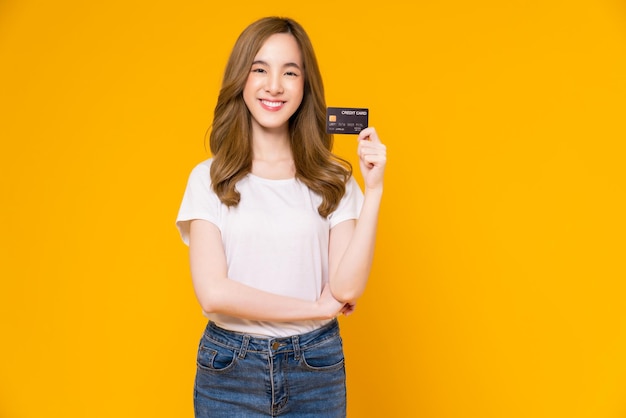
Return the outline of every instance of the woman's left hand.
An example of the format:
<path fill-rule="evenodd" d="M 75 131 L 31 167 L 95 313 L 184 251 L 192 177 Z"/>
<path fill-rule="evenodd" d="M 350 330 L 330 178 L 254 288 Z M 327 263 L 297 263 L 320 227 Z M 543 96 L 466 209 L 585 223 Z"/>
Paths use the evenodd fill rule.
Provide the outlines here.
<path fill-rule="evenodd" d="M 366 189 L 382 189 L 384 171 L 386 163 L 386 146 L 381 142 L 374 127 L 369 127 L 361 131 L 358 137 L 358 152 L 361 171 L 363 176 Z"/>
<path fill-rule="evenodd" d="M 341 312 L 344 316 L 348 316 L 352 314 L 355 311 L 356 307 L 356 303 L 346 303 L 342 309 Z"/>

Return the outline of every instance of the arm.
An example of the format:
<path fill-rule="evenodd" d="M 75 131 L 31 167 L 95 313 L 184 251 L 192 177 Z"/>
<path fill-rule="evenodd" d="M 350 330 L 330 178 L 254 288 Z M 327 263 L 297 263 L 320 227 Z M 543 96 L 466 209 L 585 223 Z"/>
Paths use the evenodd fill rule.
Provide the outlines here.
<path fill-rule="evenodd" d="M 333 228 L 330 233 L 329 262 L 330 285 L 333 296 L 338 300 L 347 303 L 353 304 L 364 291 L 370 273 L 374 252 L 376 233 L 380 203 L 382 198 L 384 169 L 386 164 L 386 148 L 380 141 L 374 128 L 367 128 L 360 132 L 358 150 L 361 171 L 363 175 L 365 184 L 365 198 L 358 221 L 351 220 L 340 223 Z"/>
<path fill-rule="evenodd" d="M 190 261 L 192 280 L 196 296 L 203 310 L 208 313 L 220 313 L 247 319 L 283 322 L 312 319 L 331 319 L 344 309 L 344 304 L 333 299 L 329 288 L 324 289 L 321 298 L 314 302 L 278 295 L 262 291 L 240 283 L 227 277 L 227 270 L 226 259 L 219 229 L 213 224 L 206 220 L 191 220 L 189 240 Z"/>

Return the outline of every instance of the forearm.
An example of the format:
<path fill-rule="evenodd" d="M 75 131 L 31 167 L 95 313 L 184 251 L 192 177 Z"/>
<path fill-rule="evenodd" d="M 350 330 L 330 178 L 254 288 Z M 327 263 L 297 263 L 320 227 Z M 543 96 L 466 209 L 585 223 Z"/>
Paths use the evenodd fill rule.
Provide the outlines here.
<path fill-rule="evenodd" d="M 364 202 L 360 215 L 350 239 L 334 271 L 331 271 L 330 283 L 333 296 L 341 302 L 354 303 L 364 291 L 370 274 L 374 253 L 379 210 L 382 197 L 382 187 L 372 190 L 366 189 Z"/>
<path fill-rule="evenodd" d="M 295 321 L 315 319 L 328 319 L 334 317 L 336 311 L 319 301 L 311 301 L 269 293 L 246 285 L 228 278 L 214 278 L 207 285 L 195 284 L 196 295 L 203 310 L 208 313 L 218 313 L 245 319 L 280 322 Z"/>
<path fill-rule="evenodd" d="M 283 322 L 313 319 L 325 319 L 334 317 L 343 305 L 330 297 L 330 291 L 325 289 L 319 299 L 315 301 L 306 300 L 284 296 L 263 291 L 228 278 L 228 269 L 219 230 L 215 225 L 203 220 L 193 220 L 190 226 L 190 245 L 189 249 L 191 273 L 195 294 L 203 310 L 208 313 L 219 313 L 247 319 Z"/>

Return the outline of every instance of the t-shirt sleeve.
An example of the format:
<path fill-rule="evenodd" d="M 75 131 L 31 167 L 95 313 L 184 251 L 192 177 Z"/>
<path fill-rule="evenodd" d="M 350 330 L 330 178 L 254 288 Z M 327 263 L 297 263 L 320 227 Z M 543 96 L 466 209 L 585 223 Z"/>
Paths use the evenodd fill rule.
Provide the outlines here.
<path fill-rule="evenodd" d="M 329 215 L 330 227 L 331 228 L 340 223 L 346 220 L 353 219 L 358 219 L 364 199 L 363 193 L 353 176 L 350 178 L 346 184 L 346 188 L 345 193 L 338 206 L 334 212 Z"/>
<path fill-rule="evenodd" d="M 213 191 L 211 187 L 210 172 L 210 163 L 204 162 L 195 167 L 190 174 L 176 221 L 176 225 L 185 244 L 189 245 L 189 229 L 190 221 L 196 219 L 201 219 L 206 220 L 220 227 L 219 217 L 220 203 L 219 199 Z"/>

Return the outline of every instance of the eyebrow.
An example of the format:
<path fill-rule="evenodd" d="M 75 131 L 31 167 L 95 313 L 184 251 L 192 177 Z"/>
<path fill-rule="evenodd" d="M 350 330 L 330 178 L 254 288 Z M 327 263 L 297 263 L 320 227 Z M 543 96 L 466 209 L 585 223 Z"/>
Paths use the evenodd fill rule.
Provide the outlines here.
<path fill-rule="evenodd" d="M 294 67 L 298 69 L 301 69 L 299 65 L 296 63 L 292 62 L 288 62 L 283 65 L 283 68 L 290 67 Z M 268 66 L 270 65 L 266 62 L 262 60 L 256 60 L 251 64 L 254 65 L 263 65 Z"/>

